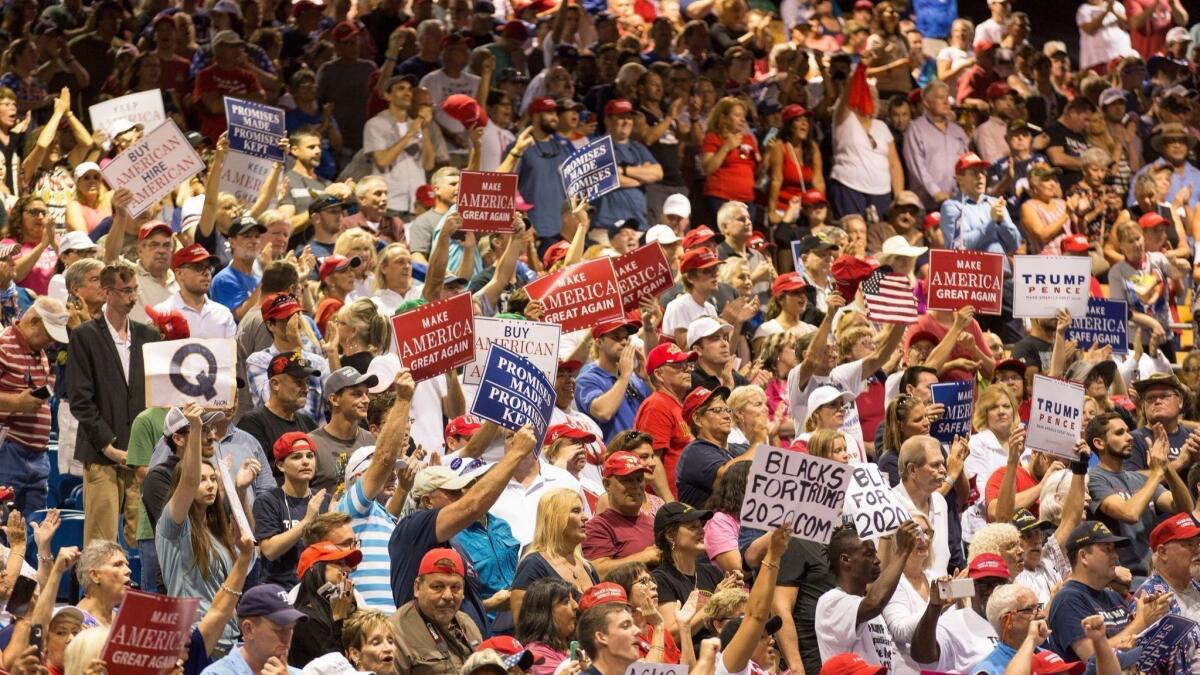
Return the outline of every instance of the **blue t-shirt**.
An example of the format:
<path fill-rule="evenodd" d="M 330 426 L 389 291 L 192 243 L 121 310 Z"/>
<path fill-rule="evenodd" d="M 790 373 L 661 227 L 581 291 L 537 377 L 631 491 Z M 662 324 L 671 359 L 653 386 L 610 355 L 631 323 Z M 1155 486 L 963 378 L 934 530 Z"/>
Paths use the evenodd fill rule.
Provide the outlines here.
<path fill-rule="evenodd" d="M 528 215 L 539 238 L 561 235 L 562 215 L 562 204 L 567 199 L 559 169 L 562 164 L 573 151 L 573 147 L 563 138 L 556 134 L 543 141 L 536 141 L 522 155 L 516 169 L 520 194 L 533 208 Z M 512 150 L 513 143 L 504 150 L 506 154 Z"/>
<path fill-rule="evenodd" d="M 592 418 L 602 431 L 605 443 L 609 443 L 616 434 L 623 430 L 633 428 L 637 410 L 650 393 L 644 382 L 636 375 L 631 374 L 624 397 L 615 414 L 607 422 Z M 616 382 L 617 377 L 600 368 L 597 362 L 592 362 L 583 368 L 576 381 L 575 401 L 578 409 L 591 417 L 590 408 L 593 401 L 610 390 Z"/>
<path fill-rule="evenodd" d="M 676 483 L 679 501 L 698 509 L 702 508 L 710 495 L 717 477 L 717 470 L 735 456 L 728 451 L 702 439 L 695 439 L 684 448 L 676 467 Z"/>
<path fill-rule="evenodd" d="M 644 190 L 640 187 L 617 188 L 595 200 L 596 210 L 595 225 L 604 228 L 611 228 L 618 220 L 635 219 L 640 220 L 645 230 L 646 200 Z M 633 141 L 622 143 L 613 143 L 617 163 L 619 167 L 630 166 L 639 166 L 646 163 L 658 164 L 648 149 L 641 143 Z"/>
<path fill-rule="evenodd" d="M 474 620 L 482 635 L 487 637 L 489 633 L 480 590 L 480 580 L 467 550 L 453 540 L 449 542 L 438 542 L 436 535 L 436 521 L 441 509 L 425 509 L 415 511 L 400 520 L 393 531 L 387 547 L 391 561 L 391 578 L 393 598 L 398 609 L 414 598 L 413 587 L 422 558 L 429 550 L 442 546 L 450 546 L 462 556 L 466 574 L 464 596 L 460 609 Z"/>
<path fill-rule="evenodd" d="M 235 269 L 231 266 L 226 266 L 213 277 L 209 294 L 214 301 L 228 308 L 231 312 L 236 310 L 254 291 L 258 286 L 262 278 L 255 274 L 247 275 Z"/>
<path fill-rule="evenodd" d="M 1085 637 L 1081 624 L 1082 619 L 1097 614 L 1104 618 L 1107 637 L 1111 637 L 1122 630 L 1133 617 L 1117 593 L 1106 588 L 1098 591 L 1072 578 L 1063 585 L 1051 604 L 1048 621 L 1051 634 L 1046 646 L 1067 661 L 1081 661 L 1071 645 Z"/>
<path fill-rule="evenodd" d="M 957 0 L 915 0 L 912 4 L 914 12 L 917 29 L 927 38 L 945 39 L 949 37 L 951 25 L 957 17 Z"/>

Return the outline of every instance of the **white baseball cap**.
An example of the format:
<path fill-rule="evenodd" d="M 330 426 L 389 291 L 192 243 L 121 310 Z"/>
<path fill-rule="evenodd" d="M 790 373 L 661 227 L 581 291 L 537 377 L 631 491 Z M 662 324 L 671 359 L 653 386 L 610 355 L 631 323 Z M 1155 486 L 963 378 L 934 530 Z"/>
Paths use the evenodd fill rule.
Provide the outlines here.
<path fill-rule="evenodd" d="M 659 243 L 663 245 L 668 245 L 676 243 L 682 240 L 669 225 L 659 224 L 650 228 L 645 235 L 645 240 L 647 244 L 652 243 Z"/>
<path fill-rule="evenodd" d="M 389 353 L 375 357 L 369 364 L 367 374 L 375 376 L 379 379 L 374 386 L 369 387 L 369 393 L 379 393 L 385 391 L 394 384 L 396 377 L 402 369 L 402 365 L 397 354 Z"/>
<path fill-rule="evenodd" d="M 1191 42 L 1192 40 L 1188 29 L 1181 26 L 1176 26 L 1169 30 L 1165 37 L 1165 43 L 1181 42 Z"/>
<path fill-rule="evenodd" d="M 74 178 L 78 179 L 89 172 L 94 171 L 100 173 L 101 170 L 99 165 L 94 162 L 83 162 L 76 166 L 73 172 Z"/>
<path fill-rule="evenodd" d="M 57 342 L 63 344 L 67 344 L 69 340 L 69 335 L 67 330 L 68 316 L 67 311 L 56 312 L 42 305 L 42 303 L 36 302 L 31 307 L 39 316 L 49 336 Z"/>
<path fill-rule="evenodd" d="M 685 195 L 676 193 L 668 196 L 664 203 L 662 211 L 664 215 L 672 215 L 684 218 L 690 218 L 691 212 L 692 211 L 690 202 Z"/>
<path fill-rule="evenodd" d="M 723 333 L 727 336 L 731 335 L 733 331 L 733 326 L 719 321 L 709 316 L 704 316 L 690 323 L 687 331 L 686 340 L 686 348 L 691 349 L 695 343 L 702 339 L 719 333 Z"/>
<path fill-rule="evenodd" d="M 883 243 L 879 257 L 881 259 L 893 257 L 910 257 L 915 258 L 924 254 L 928 249 L 927 247 L 911 245 L 902 235 L 896 235 L 889 238 Z"/>
<path fill-rule="evenodd" d="M 840 400 L 843 405 L 851 403 L 855 400 L 855 396 L 848 392 L 844 392 L 832 386 L 826 385 L 818 387 L 810 393 L 807 402 L 805 421 L 812 416 L 814 411 L 823 406 Z"/>
<path fill-rule="evenodd" d="M 61 253 L 73 250 L 85 250 L 98 248 L 97 243 L 91 240 L 86 233 L 79 231 L 70 231 L 63 235 L 59 243 L 59 251 Z"/>

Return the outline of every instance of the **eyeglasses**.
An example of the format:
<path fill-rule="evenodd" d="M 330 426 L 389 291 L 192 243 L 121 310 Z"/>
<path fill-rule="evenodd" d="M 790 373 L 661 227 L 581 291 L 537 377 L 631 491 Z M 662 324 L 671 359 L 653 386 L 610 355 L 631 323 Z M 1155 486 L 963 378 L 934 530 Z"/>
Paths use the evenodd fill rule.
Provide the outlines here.
<path fill-rule="evenodd" d="M 732 409 L 728 407 L 712 407 L 707 409 L 707 413 L 715 414 L 720 415 L 726 415 L 732 413 Z"/>
<path fill-rule="evenodd" d="M 1043 603 L 1035 603 L 1035 604 L 1021 609 L 1013 610 L 1012 614 L 1022 614 L 1035 615 L 1041 611 L 1043 607 Z"/>
<path fill-rule="evenodd" d="M 43 208 L 44 209 L 38 209 L 26 209 L 25 213 L 32 216 L 36 218 L 40 217 L 44 217 L 48 215 L 48 210 Z"/>
<path fill-rule="evenodd" d="M 118 287 L 108 288 L 109 291 L 122 296 L 127 296 L 136 294 L 138 290 L 137 284 L 127 287 Z"/>
<path fill-rule="evenodd" d="M 657 585 L 652 576 L 646 575 L 648 576 L 641 577 L 637 579 L 632 583 L 635 585 L 643 585 L 650 586 Z"/>
<path fill-rule="evenodd" d="M 211 265 L 205 264 L 189 264 L 180 266 L 180 269 L 185 269 L 200 274 L 212 274 L 212 269 Z"/>

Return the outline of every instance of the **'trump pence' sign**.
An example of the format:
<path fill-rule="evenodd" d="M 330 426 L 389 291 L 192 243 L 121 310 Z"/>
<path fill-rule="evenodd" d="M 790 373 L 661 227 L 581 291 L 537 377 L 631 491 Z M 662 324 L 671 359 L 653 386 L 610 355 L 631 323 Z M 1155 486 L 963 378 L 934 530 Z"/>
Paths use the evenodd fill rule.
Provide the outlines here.
<path fill-rule="evenodd" d="M 901 503 L 878 468 L 875 464 L 852 465 L 852 473 L 847 490 L 844 508 L 844 513 L 854 525 L 860 538 L 875 541 L 896 531 L 905 522 L 911 519 L 909 512 Z"/>
<path fill-rule="evenodd" d="M 1091 273 L 1091 262 L 1089 257 L 1027 255 L 1014 257 L 1013 291 L 1014 316 L 1020 318 L 1053 318 L 1061 307 L 1069 310 L 1073 316 L 1084 316 L 1087 311 Z"/>
<path fill-rule="evenodd" d="M 181 183 L 188 180 L 206 167 L 174 121 L 168 120 L 146 135 L 137 143 L 116 156 L 101 171 L 103 177 L 110 187 L 129 189 L 134 197 L 128 208 L 132 216 L 139 215 L 177 187 Z"/>
<path fill-rule="evenodd" d="M 999 315 L 1002 309 L 1004 256 L 1000 254 L 961 250 L 931 249 L 929 261 L 928 309 L 954 311 L 966 305 L 973 306 L 979 314 Z"/>
<path fill-rule="evenodd" d="M 619 188 L 619 179 L 614 148 L 611 137 L 606 135 L 584 146 L 569 156 L 559 168 L 566 194 L 570 197 L 576 197 L 586 201 L 591 201 Z"/>
<path fill-rule="evenodd" d="M 516 207 L 515 196 L 517 192 L 518 175 L 511 173 L 504 173 L 473 171 L 461 171 L 457 204 L 462 221 L 462 229 L 469 231 L 499 233 L 507 233 L 512 231 L 513 214 Z"/>
<path fill-rule="evenodd" d="M 101 658 L 106 664 L 108 672 L 129 675 L 165 675 L 173 670 L 191 632 L 191 626 L 199 605 L 199 599 L 160 595 L 130 589 L 121 604 L 102 651 Z"/>
<path fill-rule="evenodd" d="M 141 348 L 144 364 L 146 400 L 150 407 L 175 407 L 193 401 L 207 408 L 224 408 L 232 403 L 236 386 L 236 342 L 232 339 L 186 339 L 148 343 Z"/>
<path fill-rule="evenodd" d="M 600 323 L 622 319 L 624 315 L 618 281 L 610 258 L 601 258 L 580 263 L 538 279 L 524 286 L 528 295 L 541 301 L 545 311 L 543 321 L 559 324 L 564 332 L 569 332 L 592 327 Z"/>
<path fill-rule="evenodd" d="M 541 369 L 552 382 L 556 378 L 561 327 L 555 324 L 499 318 L 474 317 L 474 361 L 465 367 L 462 378 L 463 384 L 478 386 L 491 344 L 498 344 L 524 357 Z"/>
<path fill-rule="evenodd" d="M 478 417 L 489 420 L 506 429 L 517 430 L 529 423 L 537 440 L 535 453 L 539 453 L 556 399 L 553 381 L 529 360 L 497 344 L 492 344 L 489 350 L 479 387 L 472 405 L 470 412 Z"/>
<path fill-rule="evenodd" d="M 429 379 L 473 360 L 474 354 L 472 349 L 473 337 L 472 303 L 470 293 L 464 292 L 451 297 L 428 304 L 392 317 L 393 328 L 398 355 L 402 364 L 411 370 L 414 380 L 418 382 Z"/>
<path fill-rule="evenodd" d="M 772 531 L 790 520 L 791 537 L 827 544 L 834 528 L 838 525 L 852 467 L 848 464 L 772 447 L 760 446 L 754 458 L 747 482 L 740 518 L 743 525 Z"/>
<path fill-rule="evenodd" d="M 224 101 L 225 111 L 228 122 L 228 140 L 230 150 L 278 162 L 284 162 L 283 149 L 278 145 L 285 132 L 285 114 L 282 109 L 257 102 L 225 97 Z"/>
<path fill-rule="evenodd" d="M 1081 422 L 1083 402 L 1085 394 L 1083 386 L 1077 383 L 1036 374 L 1033 379 L 1031 409 L 1027 428 L 1026 447 L 1071 460 L 1079 459 L 1075 447 L 1081 435 Z"/>

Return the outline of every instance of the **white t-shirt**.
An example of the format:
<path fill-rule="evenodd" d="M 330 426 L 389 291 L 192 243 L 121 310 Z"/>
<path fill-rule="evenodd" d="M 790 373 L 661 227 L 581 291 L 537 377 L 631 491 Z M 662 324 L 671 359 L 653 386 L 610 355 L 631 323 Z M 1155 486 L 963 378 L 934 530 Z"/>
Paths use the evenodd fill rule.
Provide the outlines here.
<path fill-rule="evenodd" d="M 1098 64 L 1105 64 L 1114 58 L 1133 52 L 1129 33 L 1119 25 L 1118 21 L 1125 21 L 1126 15 L 1124 3 L 1113 3 L 1112 12 L 1107 13 L 1100 28 L 1093 34 L 1089 35 L 1081 26 L 1093 20 L 1099 15 L 1106 12 L 1106 6 L 1085 2 L 1078 7 L 1076 14 L 1076 22 L 1079 27 L 1080 46 L 1079 50 L 1080 68 L 1085 69 Z"/>
<path fill-rule="evenodd" d="M 446 376 L 442 374 L 430 379 L 417 383 L 410 410 L 410 435 L 415 443 L 424 447 L 427 452 L 445 454 L 444 437 L 442 399 L 448 394 Z"/>
<path fill-rule="evenodd" d="M 892 192 L 889 156 L 889 149 L 894 142 L 894 138 L 886 123 L 878 119 L 871 120 L 869 136 L 855 114 L 851 113 L 834 129 L 834 157 L 831 177 L 847 187 L 858 192 L 873 195 L 883 195 Z"/>
<path fill-rule="evenodd" d="M 985 659 L 994 649 L 999 640 L 995 630 L 987 620 L 970 607 L 950 609 L 940 617 L 937 628 L 937 639 L 940 649 L 940 657 L 936 670 L 947 672 L 965 672 Z"/>
<path fill-rule="evenodd" d="M 434 117 L 439 126 L 449 134 L 464 134 L 466 130 L 462 123 L 454 119 L 442 110 L 442 104 L 450 95 L 461 94 L 475 98 L 480 82 L 480 77 L 462 71 L 458 77 L 451 77 L 443 69 L 438 69 L 424 76 L 420 81 L 420 85 L 428 89 L 433 97 L 434 105 Z M 455 153 L 466 153 L 467 149 L 450 146 L 450 152 Z"/>
<path fill-rule="evenodd" d="M 936 60 L 940 62 L 950 60 L 952 68 L 957 68 L 963 63 L 973 58 L 973 54 L 953 46 L 947 46 L 938 53 Z M 959 76 L 966 72 L 965 69 L 944 82 L 949 86 L 950 93 L 953 96 L 957 90 L 957 83 Z"/>
<path fill-rule="evenodd" d="M 912 638 L 919 622 L 928 605 L 928 601 L 922 597 L 906 576 L 902 574 L 896 589 L 882 613 L 884 620 L 893 639 L 898 657 L 894 661 L 891 673 L 895 675 L 919 675 L 922 668 L 910 655 Z M 936 577 L 928 571 L 926 577 L 932 585 Z"/>
<path fill-rule="evenodd" d="M 489 120 L 488 124 L 485 126 L 481 143 L 481 170 L 488 171 L 495 171 L 504 158 L 505 149 L 516 139 L 513 133 L 499 127 Z"/>
<path fill-rule="evenodd" d="M 685 292 L 673 299 L 665 308 L 661 330 L 668 335 L 673 335 L 677 329 L 686 329 L 694 321 L 704 316 L 710 316 L 715 319 L 719 319 L 715 306 L 710 300 L 701 305 L 689 293 Z"/>
<path fill-rule="evenodd" d="M 1007 448 L 1000 442 L 992 431 L 986 429 L 971 436 L 968 442 L 970 453 L 964 464 L 964 470 L 978 497 L 977 501 L 967 505 L 962 514 L 962 533 L 964 542 L 970 542 L 975 532 L 979 531 L 986 523 L 986 504 L 984 498 L 987 482 L 995 471 L 1006 466 L 1007 460 Z"/>
<path fill-rule="evenodd" d="M 415 197 L 416 190 L 426 182 L 425 174 L 421 161 L 421 140 L 414 136 L 389 167 L 380 167 L 371 162 L 375 169 L 383 177 L 388 189 L 388 208 L 403 212 L 409 212 Z M 407 132 L 410 122 L 398 122 L 389 110 L 384 110 L 367 121 L 363 130 L 363 151 L 369 153 L 386 149 L 399 142 Z"/>
<path fill-rule="evenodd" d="M 1044 557 L 1039 562 L 1038 566 L 1033 570 L 1024 569 L 1015 577 L 1015 582 L 1025 586 L 1034 592 L 1040 603 L 1048 604 L 1053 590 L 1063 579 Z"/>
<path fill-rule="evenodd" d="M 939 576 L 947 573 L 950 560 L 950 553 L 948 535 L 948 506 L 944 496 L 935 491 L 930 495 L 930 512 L 925 514 L 930 519 L 934 534 L 930 552 L 932 559 L 929 569 L 931 573 Z M 893 492 L 904 506 L 909 510 L 911 515 L 923 510 L 916 507 L 903 482 L 893 487 Z"/>
<path fill-rule="evenodd" d="M 819 598 L 816 607 L 816 634 L 821 660 L 825 661 L 840 653 L 852 652 L 863 658 L 868 664 L 892 667 L 894 659 L 895 647 L 886 623 L 880 615 L 860 625 L 856 620 L 859 606 L 864 596 L 852 595 L 835 586 Z"/>
<path fill-rule="evenodd" d="M 831 370 L 829 376 L 812 375 L 803 391 L 797 387 L 800 365 L 793 368 L 788 375 L 789 410 L 794 421 L 802 427 L 807 415 L 807 401 L 810 393 L 818 387 L 824 385 L 830 385 L 844 392 L 848 392 L 857 398 L 866 388 L 866 383 L 862 376 L 862 359 L 837 366 Z M 845 413 L 842 430 L 855 440 L 859 448 L 865 447 L 857 404 L 853 401 Z"/>
<path fill-rule="evenodd" d="M 972 47 L 978 46 L 983 40 L 989 40 L 996 44 L 1000 44 L 1004 35 L 1005 31 L 1003 24 L 990 18 L 978 24 L 975 30 Z"/>

